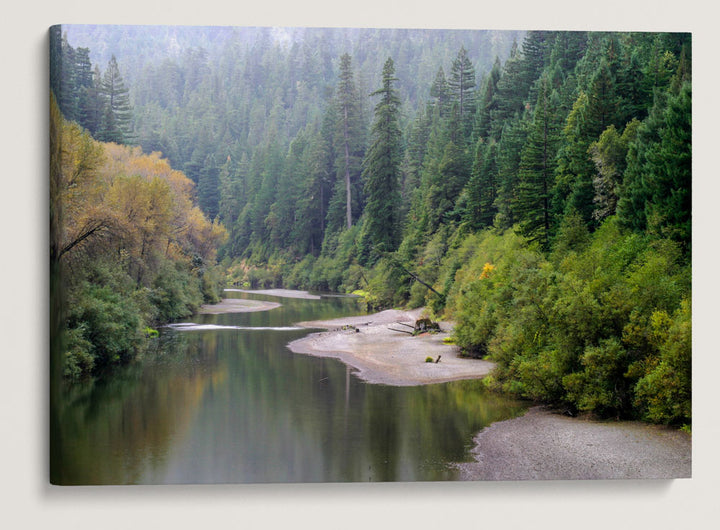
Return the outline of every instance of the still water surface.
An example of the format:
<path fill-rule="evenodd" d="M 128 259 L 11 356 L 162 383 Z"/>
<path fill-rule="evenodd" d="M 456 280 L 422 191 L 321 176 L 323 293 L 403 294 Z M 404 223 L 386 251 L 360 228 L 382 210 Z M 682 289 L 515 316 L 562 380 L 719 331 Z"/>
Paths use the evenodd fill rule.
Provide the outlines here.
<path fill-rule="evenodd" d="M 291 353 L 285 344 L 306 334 L 309 330 L 293 328 L 295 322 L 353 315 L 360 313 L 355 299 L 332 297 L 319 300 L 283 299 L 239 293 L 227 293 L 232 297 L 281 301 L 283 306 L 266 312 L 194 316 L 186 321 L 204 325 L 162 329 L 152 348 L 138 361 L 104 378 L 68 389 L 60 411 L 60 438 L 54 441 L 59 449 L 59 484 L 235 483 L 454 480 L 457 475 L 450 463 L 468 460 L 473 435 L 489 423 L 517 415 L 524 409 L 522 404 L 485 392 L 478 380 L 410 387 L 395 387 L 363 383 L 340 361 Z"/>

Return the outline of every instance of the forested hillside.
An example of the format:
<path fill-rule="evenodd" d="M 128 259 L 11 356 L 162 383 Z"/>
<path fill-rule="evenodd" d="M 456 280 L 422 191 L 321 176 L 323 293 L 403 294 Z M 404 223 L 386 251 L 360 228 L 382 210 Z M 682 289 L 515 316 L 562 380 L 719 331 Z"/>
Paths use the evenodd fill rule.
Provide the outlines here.
<path fill-rule="evenodd" d="M 392 30 L 232 29 L 126 29 L 70 26 L 58 52 L 71 71 L 59 72 L 59 109 L 97 139 L 141 146 L 144 153 L 159 152 L 195 182 L 197 202 L 218 233 L 225 227 L 229 235 L 219 255 L 230 282 L 253 287 L 281 287 L 362 293 L 370 309 L 427 306 L 434 314 L 456 321 L 456 340 L 468 355 L 488 357 L 498 365 L 490 384 L 523 396 L 559 404 L 568 410 L 676 424 L 690 423 L 691 323 L 691 42 L 688 34 L 529 31 L 525 33 Z M 94 52 L 108 65 L 104 73 L 91 67 L 91 39 L 118 46 Z M 90 103 L 107 100 L 116 93 L 114 111 Z"/>

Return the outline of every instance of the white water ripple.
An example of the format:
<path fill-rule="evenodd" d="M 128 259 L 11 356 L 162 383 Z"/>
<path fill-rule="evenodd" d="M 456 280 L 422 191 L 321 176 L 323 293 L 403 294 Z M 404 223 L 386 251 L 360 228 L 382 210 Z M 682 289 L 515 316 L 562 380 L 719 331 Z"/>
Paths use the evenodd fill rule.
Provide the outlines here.
<path fill-rule="evenodd" d="M 267 331 L 267 330 L 274 331 L 287 331 L 300 330 L 305 329 L 300 327 L 263 327 L 241 326 L 206 324 L 198 324 L 190 322 L 191 323 L 176 323 L 167 325 L 166 327 L 180 331 L 194 331 L 217 330 L 223 330 L 227 329 L 238 330 Z"/>

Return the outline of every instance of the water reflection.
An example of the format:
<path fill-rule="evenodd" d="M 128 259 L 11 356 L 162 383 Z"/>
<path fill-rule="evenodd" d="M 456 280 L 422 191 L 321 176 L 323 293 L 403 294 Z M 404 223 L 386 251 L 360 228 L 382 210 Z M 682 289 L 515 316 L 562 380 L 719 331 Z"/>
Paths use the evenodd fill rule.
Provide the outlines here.
<path fill-rule="evenodd" d="M 268 312 L 196 316 L 191 320 L 201 326 L 221 326 L 215 329 L 197 329 L 191 332 L 164 329 L 154 349 L 146 353 L 143 359 L 108 378 L 70 389 L 62 408 L 62 483 L 108 484 L 451 480 L 456 476 L 446 463 L 465 459 L 473 434 L 490 422 L 520 413 L 521 405 L 486 393 L 478 380 L 414 387 L 395 387 L 366 384 L 350 374 L 350 369 L 339 361 L 292 354 L 284 345 L 304 335 L 307 330 L 285 329 L 247 330 L 243 327 L 292 328 L 293 322 L 357 314 L 356 301 L 339 298 L 316 300 L 282 300 L 283 306 Z"/>

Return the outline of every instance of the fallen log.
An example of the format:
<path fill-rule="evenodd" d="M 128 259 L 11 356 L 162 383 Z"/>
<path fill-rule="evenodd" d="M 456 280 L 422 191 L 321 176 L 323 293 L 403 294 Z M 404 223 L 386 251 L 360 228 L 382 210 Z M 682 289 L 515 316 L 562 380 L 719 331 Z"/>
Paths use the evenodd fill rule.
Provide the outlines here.
<path fill-rule="evenodd" d="M 413 332 L 397 329 L 392 328 L 388 327 L 389 330 L 398 332 L 405 333 L 411 335 L 415 334 Z"/>

